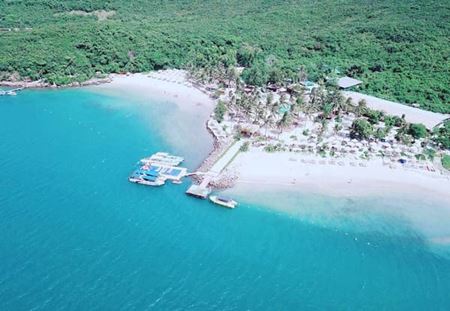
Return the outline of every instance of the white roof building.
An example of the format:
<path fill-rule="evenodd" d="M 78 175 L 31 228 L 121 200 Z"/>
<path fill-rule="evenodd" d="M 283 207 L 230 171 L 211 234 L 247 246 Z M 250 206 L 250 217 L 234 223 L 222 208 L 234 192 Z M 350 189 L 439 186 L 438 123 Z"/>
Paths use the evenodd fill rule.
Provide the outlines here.
<path fill-rule="evenodd" d="M 354 79 L 350 77 L 347 76 L 340 78 L 337 83 L 340 88 L 345 89 L 362 84 L 362 81 L 355 79 Z"/>

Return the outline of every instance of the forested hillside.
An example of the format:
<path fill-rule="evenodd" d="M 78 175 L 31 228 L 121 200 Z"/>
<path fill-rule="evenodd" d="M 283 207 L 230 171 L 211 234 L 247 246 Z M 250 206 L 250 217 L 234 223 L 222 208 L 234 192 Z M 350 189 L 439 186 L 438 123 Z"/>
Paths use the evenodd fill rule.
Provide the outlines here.
<path fill-rule="evenodd" d="M 433 0 L 422 1 L 400 0 L 349 0 L 299 1 L 263 0 L 131 0 L 1 0 L 0 5 L 0 79 L 44 79 L 59 84 L 85 80 L 100 72 L 135 72 L 172 67 L 183 68 L 191 66 L 242 65 L 248 67 L 244 73 L 247 80 L 256 84 L 296 77 L 302 67 L 312 81 L 325 75 L 335 72 L 349 75 L 364 81 L 363 92 L 411 104 L 418 103 L 425 109 L 450 113 L 450 2 Z"/>

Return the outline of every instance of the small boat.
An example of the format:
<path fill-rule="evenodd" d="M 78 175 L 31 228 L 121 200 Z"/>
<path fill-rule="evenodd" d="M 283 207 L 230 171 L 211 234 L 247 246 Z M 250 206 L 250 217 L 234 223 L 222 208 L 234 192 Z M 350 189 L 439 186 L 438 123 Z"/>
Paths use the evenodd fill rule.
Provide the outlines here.
<path fill-rule="evenodd" d="M 175 184 L 182 184 L 182 181 L 180 180 L 172 180 L 172 183 Z"/>
<path fill-rule="evenodd" d="M 130 182 L 149 186 L 161 186 L 165 184 L 165 179 L 160 177 L 152 172 L 145 172 L 141 170 L 136 170 L 128 179 Z"/>
<path fill-rule="evenodd" d="M 229 208 L 234 208 L 236 207 L 238 203 L 235 201 L 233 199 L 221 196 L 212 195 L 208 197 L 213 203 Z"/>
<path fill-rule="evenodd" d="M 161 179 L 156 179 L 150 180 L 146 178 L 134 177 L 129 177 L 129 179 L 128 179 L 130 182 L 144 185 L 149 186 L 161 186 L 165 184 L 165 181 Z"/>

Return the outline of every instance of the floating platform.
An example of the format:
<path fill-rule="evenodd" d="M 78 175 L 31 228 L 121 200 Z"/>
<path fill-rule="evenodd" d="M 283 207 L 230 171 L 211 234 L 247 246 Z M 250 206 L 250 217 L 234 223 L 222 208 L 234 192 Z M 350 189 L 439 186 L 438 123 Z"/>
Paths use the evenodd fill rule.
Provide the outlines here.
<path fill-rule="evenodd" d="M 191 185 L 191 187 L 185 192 L 189 195 L 199 198 L 204 199 L 208 198 L 208 196 L 211 192 L 211 189 L 207 187 L 203 187 L 202 185 Z"/>
<path fill-rule="evenodd" d="M 141 169 L 143 169 L 157 172 L 160 176 L 168 180 L 180 180 L 187 175 L 187 169 L 182 167 L 169 166 L 153 163 L 154 164 L 146 165 L 142 166 Z"/>
<path fill-rule="evenodd" d="M 170 166 L 177 166 L 183 162 L 184 158 L 183 157 L 175 156 L 165 152 L 158 152 L 148 157 L 140 160 L 140 163 L 146 165 L 152 164 L 156 164 Z"/>
<path fill-rule="evenodd" d="M 130 182 L 152 186 L 157 186 L 164 185 L 168 179 L 174 183 L 181 183 L 181 179 L 187 175 L 187 169 L 182 167 L 177 167 L 184 159 L 181 157 L 170 155 L 169 153 L 159 152 L 147 158 L 141 159 L 139 162 L 139 166 L 131 175 L 129 179 Z"/>

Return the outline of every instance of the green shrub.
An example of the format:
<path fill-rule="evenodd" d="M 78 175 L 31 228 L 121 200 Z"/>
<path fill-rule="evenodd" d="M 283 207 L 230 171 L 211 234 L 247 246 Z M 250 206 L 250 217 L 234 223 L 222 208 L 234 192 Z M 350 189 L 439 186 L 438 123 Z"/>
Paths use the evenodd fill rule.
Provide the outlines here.
<path fill-rule="evenodd" d="M 430 148 L 427 148 L 423 150 L 423 153 L 426 157 L 427 158 L 432 161 L 433 161 L 436 154 L 436 151 L 434 149 Z"/>
<path fill-rule="evenodd" d="M 435 129 L 433 136 L 433 140 L 443 148 L 446 149 L 450 149 L 450 120 L 444 123 L 440 128 Z"/>
<path fill-rule="evenodd" d="M 445 154 L 445 155 L 442 156 L 441 161 L 442 164 L 444 168 L 450 171 L 450 155 Z"/>
<path fill-rule="evenodd" d="M 387 132 L 385 128 L 379 128 L 375 131 L 374 136 L 374 137 L 378 139 L 379 140 L 381 140 L 385 138 L 387 134 Z"/>
<path fill-rule="evenodd" d="M 367 117 L 369 122 L 372 124 L 376 124 L 380 122 L 384 114 L 380 111 L 369 109 L 365 109 L 363 115 Z"/>
<path fill-rule="evenodd" d="M 406 122 L 404 119 L 397 116 L 384 116 L 384 121 L 386 126 L 392 127 L 394 126 L 399 127 L 403 126 Z"/>
<path fill-rule="evenodd" d="M 353 121 L 350 132 L 350 137 L 352 138 L 361 140 L 370 138 L 373 133 L 373 128 L 371 124 L 366 120 L 364 119 L 357 119 Z"/>
<path fill-rule="evenodd" d="M 423 154 L 416 154 L 415 157 L 417 160 L 424 160 L 422 161 L 426 160 L 426 156 Z"/>
<path fill-rule="evenodd" d="M 426 128 L 423 124 L 410 124 L 408 128 L 408 133 L 413 137 L 416 139 L 418 139 L 425 138 L 428 134 L 428 132 Z"/>
<path fill-rule="evenodd" d="M 220 100 L 219 100 L 215 108 L 214 113 L 216 120 L 220 123 L 224 120 L 224 116 L 227 110 L 227 108 L 224 102 Z"/>
<path fill-rule="evenodd" d="M 239 151 L 243 152 L 247 152 L 249 149 L 250 143 L 247 141 L 243 143 L 239 149 Z"/>
<path fill-rule="evenodd" d="M 276 151 L 277 151 L 277 150 L 276 146 L 275 146 L 271 144 L 268 145 L 264 147 L 264 151 L 271 153 L 272 153 Z"/>

